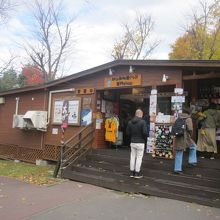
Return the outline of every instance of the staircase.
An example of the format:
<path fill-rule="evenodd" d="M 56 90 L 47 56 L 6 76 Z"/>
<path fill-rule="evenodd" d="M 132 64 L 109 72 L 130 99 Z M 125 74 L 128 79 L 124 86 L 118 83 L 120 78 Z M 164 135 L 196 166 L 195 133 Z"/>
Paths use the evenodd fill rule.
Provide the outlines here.
<path fill-rule="evenodd" d="M 129 178 L 129 149 L 103 149 L 101 150 L 92 150 L 89 152 L 82 158 L 76 162 L 69 165 L 67 169 L 63 169 L 62 177 L 76 181 L 87 183 L 119 191 L 131 193 L 140 193 L 145 195 L 149 195 L 197 203 L 202 205 L 206 205 L 220 208 L 220 160 L 218 159 L 214 160 L 200 159 L 197 167 L 190 168 L 185 165 L 188 161 L 184 161 L 184 175 L 172 174 L 173 166 L 173 160 L 169 160 L 156 158 L 152 158 L 151 155 L 144 155 L 142 166 L 142 170 L 145 178 L 139 179 Z M 188 158 L 186 154 L 184 158 Z"/>
<path fill-rule="evenodd" d="M 56 168 L 55 168 L 53 176 L 56 178 L 59 172 L 59 169 L 61 172 L 61 177 L 63 177 L 63 171 L 66 171 L 70 169 L 77 161 L 81 159 L 91 150 L 93 139 L 94 127 L 93 123 L 91 123 L 72 136 L 71 138 L 61 145 L 60 146 L 60 153 L 59 158 L 57 162 Z"/>

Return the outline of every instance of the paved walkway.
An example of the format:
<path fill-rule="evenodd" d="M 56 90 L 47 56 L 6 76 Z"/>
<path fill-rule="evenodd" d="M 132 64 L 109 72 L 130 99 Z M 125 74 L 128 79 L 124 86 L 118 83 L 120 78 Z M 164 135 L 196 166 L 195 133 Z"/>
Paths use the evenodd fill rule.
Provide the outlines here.
<path fill-rule="evenodd" d="M 0 177 L 0 220 L 59 220 L 89 220 L 136 220 L 134 219 L 143 220 L 154 220 L 159 219 L 168 220 L 184 220 L 188 219 L 193 220 L 205 220 L 220 219 L 220 209 L 214 208 L 178 201 L 154 197 L 149 197 L 134 195 L 130 195 L 116 192 L 86 184 L 79 183 L 71 181 L 65 181 L 62 183 L 52 186 L 38 186 L 26 183 L 13 179 L 4 177 Z"/>

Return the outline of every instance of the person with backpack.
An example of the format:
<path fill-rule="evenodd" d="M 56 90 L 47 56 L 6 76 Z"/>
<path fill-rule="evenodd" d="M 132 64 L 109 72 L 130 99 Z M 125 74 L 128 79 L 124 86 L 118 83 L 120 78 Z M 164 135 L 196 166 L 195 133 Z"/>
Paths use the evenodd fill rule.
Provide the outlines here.
<path fill-rule="evenodd" d="M 193 130 L 193 126 L 192 119 L 190 115 L 190 110 L 187 108 L 183 108 L 183 113 L 179 113 L 179 114 L 172 128 L 171 134 L 175 136 L 175 142 L 174 146 L 175 152 L 175 156 L 174 173 L 178 174 L 182 174 L 182 167 L 183 153 L 186 148 L 189 148 L 189 156 L 188 160 L 189 166 L 195 166 L 197 163 L 196 149 L 197 147 L 195 143 L 192 138 Z"/>

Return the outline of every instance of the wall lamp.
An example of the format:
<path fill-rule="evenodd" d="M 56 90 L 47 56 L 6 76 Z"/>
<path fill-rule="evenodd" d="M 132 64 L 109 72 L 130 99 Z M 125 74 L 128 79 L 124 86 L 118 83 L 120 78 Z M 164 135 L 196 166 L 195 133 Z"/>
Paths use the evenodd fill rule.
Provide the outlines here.
<path fill-rule="evenodd" d="M 130 66 L 129 69 L 129 73 L 134 73 L 134 67 Z"/>
<path fill-rule="evenodd" d="M 109 75 L 112 76 L 113 74 L 113 72 L 111 68 L 109 70 Z"/>
<path fill-rule="evenodd" d="M 166 74 L 163 74 L 162 81 L 162 82 L 166 82 L 169 78 Z"/>

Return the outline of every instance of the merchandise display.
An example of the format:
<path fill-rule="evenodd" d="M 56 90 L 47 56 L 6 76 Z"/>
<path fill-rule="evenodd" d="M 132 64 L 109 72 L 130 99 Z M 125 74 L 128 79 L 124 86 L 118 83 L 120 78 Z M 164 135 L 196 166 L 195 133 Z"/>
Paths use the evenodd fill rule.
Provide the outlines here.
<path fill-rule="evenodd" d="M 171 130 L 172 126 L 171 124 L 157 124 L 156 122 L 155 127 L 155 146 L 154 151 L 152 155 L 152 157 L 158 157 L 170 159 L 173 159 L 173 138 L 171 134 Z"/>
<path fill-rule="evenodd" d="M 118 137 L 118 133 L 119 121 L 117 117 L 110 117 L 105 120 L 105 140 L 110 142 L 115 143 Z"/>

